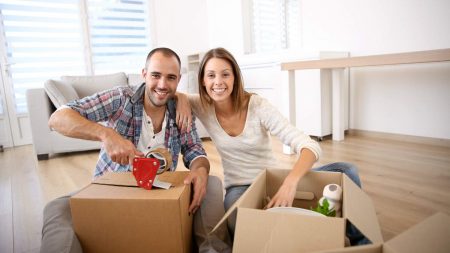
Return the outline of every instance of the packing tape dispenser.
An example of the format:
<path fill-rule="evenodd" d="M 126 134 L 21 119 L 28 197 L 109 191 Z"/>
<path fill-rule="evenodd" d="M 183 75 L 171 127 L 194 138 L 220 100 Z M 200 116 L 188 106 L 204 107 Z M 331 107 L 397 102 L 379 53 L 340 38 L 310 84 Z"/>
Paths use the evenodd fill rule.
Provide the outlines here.
<path fill-rule="evenodd" d="M 150 151 L 143 157 L 135 157 L 133 161 L 133 174 L 136 180 L 138 186 L 148 190 L 152 189 L 157 174 L 161 174 L 166 171 L 169 170 L 172 164 L 172 158 L 170 153 L 167 149 L 161 148 L 157 148 Z"/>

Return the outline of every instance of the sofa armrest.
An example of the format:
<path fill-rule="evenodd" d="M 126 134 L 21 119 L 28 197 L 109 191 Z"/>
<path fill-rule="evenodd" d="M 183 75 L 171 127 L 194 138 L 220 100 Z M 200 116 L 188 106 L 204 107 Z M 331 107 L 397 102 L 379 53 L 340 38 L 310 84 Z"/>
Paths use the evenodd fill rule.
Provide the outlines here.
<path fill-rule="evenodd" d="M 35 89 L 28 89 L 26 93 L 28 111 L 31 128 L 34 147 L 37 155 L 44 154 L 48 154 L 50 151 L 50 147 L 49 138 L 51 130 L 48 125 L 48 121 L 50 116 L 55 109 L 48 96 L 43 88 L 37 88 Z"/>

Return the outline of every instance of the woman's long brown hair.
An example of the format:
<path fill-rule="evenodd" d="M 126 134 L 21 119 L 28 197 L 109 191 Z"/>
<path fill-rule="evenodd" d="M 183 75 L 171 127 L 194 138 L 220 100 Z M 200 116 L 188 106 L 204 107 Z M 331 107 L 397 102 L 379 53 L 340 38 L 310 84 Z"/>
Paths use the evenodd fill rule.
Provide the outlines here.
<path fill-rule="evenodd" d="M 231 96 L 233 107 L 233 112 L 238 112 L 246 108 L 247 103 L 250 96 L 250 94 L 244 90 L 243 78 L 239 67 L 235 59 L 230 52 L 223 48 L 215 48 L 208 51 L 204 56 L 201 62 L 199 67 L 198 78 L 199 92 L 202 105 L 204 107 L 211 105 L 213 101 L 209 96 L 204 85 L 204 78 L 205 66 L 208 61 L 213 58 L 217 58 L 222 59 L 226 61 L 231 65 L 234 77 L 233 90 Z"/>

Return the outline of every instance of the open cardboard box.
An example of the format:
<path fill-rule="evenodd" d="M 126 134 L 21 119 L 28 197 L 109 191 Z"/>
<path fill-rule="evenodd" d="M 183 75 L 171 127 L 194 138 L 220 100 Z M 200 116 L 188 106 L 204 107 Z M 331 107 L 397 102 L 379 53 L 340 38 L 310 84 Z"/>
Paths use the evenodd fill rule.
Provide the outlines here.
<path fill-rule="evenodd" d="M 350 247 L 350 248 L 332 250 L 320 251 L 320 253 L 423 253 L 427 252 L 440 253 L 446 253 L 450 252 L 450 218 L 448 215 L 441 213 L 437 213 L 390 240 L 384 243 L 379 243 L 370 245 Z"/>
<path fill-rule="evenodd" d="M 70 198 L 70 202 L 74 229 L 85 253 L 94 252 L 189 252 L 191 248 L 192 224 L 192 216 L 188 216 L 188 208 L 190 201 L 190 185 L 185 185 L 183 181 L 189 172 L 166 172 L 158 176 L 159 180 L 171 183 L 172 187 L 168 190 L 155 188 L 148 190 L 138 187 L 131 172 L 121 173 L 107 173 Z"/>
<path fill-rule="evenodd" d="M 345 245 L 345 229 L 347 220 L 357 227 L 372 243 L 379 244 L 383 242 L 378 221 L 373 204 L 368 196 L 344 174 L 332 172 L 309 172 L 298 183 L 296 196 L 313 196 L 306 199 L 298 199 L 294 200 L 293 206 L 308 209 L 317 206 L 317 202 L 322 196 L 323 188 L 328 184 L 334 183 L 340 185 L 343 189 L 342 217 L 322 217 L 285 213 L 276 213 L 263 210 L 266 196 L 273 197 L 290 170 L 274 169 L 267 169 L 259 174 L 250 187 L 228 211 L 213 231 L 224 224 L 231 213 L 237 209 L 237 219 L 234 239 L 233 252 L 308 252 L 332 249 L 343 249 Z"/>

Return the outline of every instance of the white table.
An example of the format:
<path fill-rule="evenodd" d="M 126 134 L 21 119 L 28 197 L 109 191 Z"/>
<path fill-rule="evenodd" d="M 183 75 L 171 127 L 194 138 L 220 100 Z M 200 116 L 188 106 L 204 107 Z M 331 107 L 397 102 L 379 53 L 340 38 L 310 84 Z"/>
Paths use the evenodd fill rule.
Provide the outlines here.
<path fill-rule="evenodd" d="M 296 125 L 295 90 L 295 71 L 307 69 L 330 69 L 332 72 L 332 139 L 338 141 L 344 140 L 344 117 L 343 94 L 344 96 L 342 81 L 345 68 L 357 67 L 376 66 L 407 64 L 426 63 L 450 61 L 450 49 L 439 49 L 437 50 L 422 51 L 401 53 L 379 55 L 326 59 L 301 61 L 285 62 L 281 63 L 281 68 L 283 75 L 283 87 L 288 87 L 289 91 L 289 96 L 286 101 L 289 105 L 289 119 L 292 124 Z"/>

